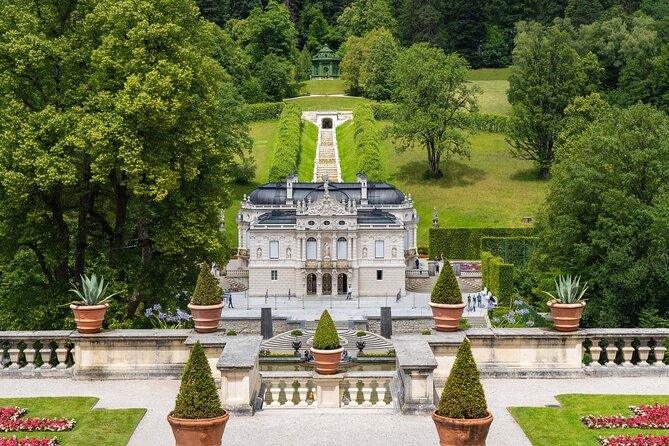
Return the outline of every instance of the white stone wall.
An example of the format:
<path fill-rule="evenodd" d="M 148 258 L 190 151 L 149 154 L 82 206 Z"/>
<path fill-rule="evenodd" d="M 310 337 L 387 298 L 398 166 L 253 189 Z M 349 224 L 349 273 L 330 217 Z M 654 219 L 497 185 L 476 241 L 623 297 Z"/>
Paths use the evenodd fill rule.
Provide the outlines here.
<path fill-rule="evenodd" d="M 403 297 L 406 293 L 405 286 L 405 268 L 403 264 L 399 266 L 382 265 L 367 267 L 361 267 L 358 271 L 358 290 L 353 289 L 355 294 L 360 293 L 361 296 L 383 296 L 387 293 L 389 297 L 395 298 L 397 293 L 401 288 Z M 383 280 L 377 280 L 377 270 L 383 270 Z"/>
<path fill-rule="evenodd" d="M 249 296 L 256 297 L 264 296 L 267 291 L 272 298 L 276 294 L 282 296 L 286 296 L 290 288 L 292 294 L 297 293 L 296 275 L 296 271 L 294 267 L 278 266 L 266 266 L 249 268 Z M 277 280 L 271 280 L 271 270 L 277 271 Z"/>

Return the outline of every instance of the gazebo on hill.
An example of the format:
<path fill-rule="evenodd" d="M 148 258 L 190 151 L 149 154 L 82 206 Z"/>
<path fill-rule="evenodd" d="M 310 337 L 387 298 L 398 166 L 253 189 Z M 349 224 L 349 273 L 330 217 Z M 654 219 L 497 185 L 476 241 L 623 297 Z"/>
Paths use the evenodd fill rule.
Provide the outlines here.
<path fill-rule="evenodd" d="M 312 58 L 312 72 L 310 78 L 311 80 L 340 79 L 340 71 L 339 66 L 341 59 L 327 44 Z"/>

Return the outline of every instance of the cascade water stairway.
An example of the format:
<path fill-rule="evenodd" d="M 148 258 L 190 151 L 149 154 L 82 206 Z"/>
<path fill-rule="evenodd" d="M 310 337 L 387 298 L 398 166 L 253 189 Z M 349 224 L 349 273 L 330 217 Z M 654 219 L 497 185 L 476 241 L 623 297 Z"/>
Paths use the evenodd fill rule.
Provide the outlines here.
<path fill-rule="evenodd" d="M 338 150 L 336 140 L 336 132 L 334 128 L 330 129 L 324 129 L 319 127 L 319 137 L 314 169 L 314 182 L 321 182 L 325 174 L 330 181 L 341 182 L 341 169 L 339 161 Z"/>

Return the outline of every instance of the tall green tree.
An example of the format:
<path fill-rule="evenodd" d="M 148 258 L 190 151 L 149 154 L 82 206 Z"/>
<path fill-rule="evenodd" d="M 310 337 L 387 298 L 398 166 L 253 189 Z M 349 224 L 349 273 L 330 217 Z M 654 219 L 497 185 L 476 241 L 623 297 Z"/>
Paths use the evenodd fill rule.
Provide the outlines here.
<path fill-rule="evenodd" d="M 581 58 L 573 48 L 573 43 L 570 35 L 554 26 L 547 27 L 534 23 L 519 23 L 513 56 L 513 64 L 509 79 L 510 87 L 508 93 L 509 100 L 512 105 L 512 123 L 508 138 L 512 153 L 515 157 L 536 161 L 540 177 L 548 179 L 555 154 L 555 144 L 564 116 L 564 109 L 577 95 L 587 93 L 586 89 L 589 85 L 588 66 L 596 63 L 592 57 Z"/>
<path fill-rule="evenodd" d="M 447 50 L 453 52 L 457 52 L 464 57 L 475 68 L 481 66 L 482 60 L 481 48 L 486 40 L 485 13 L 485 6 L 486 0 L 449 0 L 445 2 L 444 21 L 444 29 L 448 37 L 448 45 Z"/>
<path fill-rule="evenodd" d="M 565 17 L 570 18 L 572 22 L 575 26 L 579 26 L 583 24 L 588 24 L 597 20 L 602 14 L 603 8 L 599 0 L 569 0 L 565 9 Z"/>
<path fill-rule="evenodd" d="M 380 28 L 385 28 L 392 31 L 397 27 L 397 21 L 393 15 L 389 0 L 354 0 L 351 5 L 346 8 L 337 20 L 337 25 L 344 36 L 363 36 L 375 29 Z"/>
<path fill-rule="evenodd" d="M 654 310 L 666 318 L 669 306 L 664 290 L 669 286 L 669 185 L 669 119 L 667 115 L 646 105 L 636 105 L 626 110 L 614 109 L 602 114 L 596 113 L 589 116 L 590 123 L 580 135 L 572 135 L 571 148 L 555 167 L 544 212 L 539 220 L 543 254 L 561 271 L 580 275 L 591 284 L 591 293 L 583 319 L 590 326 L 636 327 L 641 310 Z M 582 121 L 576 125 L 583 128 Z"/>
<path fill-rule="evenodd" d="M 317 52 L 325 43 L 331 43 L 334 39 L 334 29 L 330 26 L 320 10 L 319 10 L 311 6 L 307 12 L 303 15 L 302 20 L 303 34 L 301 40 L 303 45 L 306 45 L 311 52 Z"/>
<path fill-rule="evenodd" d="M 448 38 L 443 27 L 444 19 L 444 3 L 440 0 L 403 0 L 402 8 L 400 18 L 400 35 L 403 43 L 408 46 L 417 42 L 428 42 L 434 45 L 442 48 L 446 47 Z"/>
<path fill-rule="evenodd" d="M 400 53 L 393 68 L 392 74 L 394 89 L 393 98 L 398 107 L 390 132 L 398 142 L 398 152 L 416 146 L 424 148 L 427 152 L 428 168 L 427 174 L 432 177 L 442 177 L 441 165 L 442 159 L 454 155 L 469 156 L 469 143 L 461 121 L 457 116 L 463 112 L 475 112 L 477 108 L 476 96 L 479 88 L 467 82 L 469 70 L 467 62 L 457 54 L 446 55 L 441 49 L 435 48 L 426 43 L 419 43 Z"/>
<path fill-rule="evenodd" d="M 90 267 L 112 279 L 128 300 L 111 308 L 115 317 L 132 318 L 143 301 L 177 296 L 193 277 L 195 263 L 206 258 L 224 264 L 227 255 L 226 238 L 218 231 L 219 211 L 228 205 L 227 179 L 235 152 L 249 150 L 250 143 L 233 80 L 215 59 L 215 25 L 201 19 L 194 1 L 180 0 L 95 0 L 75 2 L 43 1 L 38 8 L 34 2 L 21 0 L 4 5 L 0 19 L 1 113 L 0 159 L 0 224 L 3 264 L 19 270 L 5 269 L 6 277 L 39 273 L 55 304 L 68 298 L 62 291 Z M 31 321 L 34 327 L 54 326 L 63 320 L 64 308 Z M 14 308 L 11 293 L 0 300 L 3 311 Z"/>
<path fill-rule="evenodd" d="M 290 14 L 286 6 L 275 0 L 270 0 L 265 8 L 254 8 L 246 21 L 246 31 L 244 36 L 246 49 L 256 63 L 261 61 L 266 55 L 273 54 L 289 61 L 293 61 L 297 55 L 297 31 L 290 18 Z"/>

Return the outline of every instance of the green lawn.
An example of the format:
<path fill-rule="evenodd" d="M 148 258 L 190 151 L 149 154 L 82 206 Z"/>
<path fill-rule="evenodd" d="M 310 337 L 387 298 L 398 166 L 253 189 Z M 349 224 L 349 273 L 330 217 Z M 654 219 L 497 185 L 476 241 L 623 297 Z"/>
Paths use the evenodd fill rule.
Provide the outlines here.
<path fill-rule="evenodd" d="M 665 403 L 669 403 L 669 396 L 595 395 L 568 394 L 556 396 L 562 407 L 553 408 L 539 407 L 511 407 L 509 410 L 529 439 L 533 446 L 595 446 L 599 445 L 597 438 L 601 436 L 607 437 L 611 435 L 635 435 L 639 433 L 656 435 L 669 434 L 669 430 L 648 430 L 626 429 L 591 430 L 581 424 L 580 418 L 587 415 L 604 416 L 621 414 L 632 415 L 627 407 L 631 405 Z"/>
<path fill-rule="evenodd" d="M 350 120 L 337 127 L 336 131 L 342 178 L 344 182 L 356 182 L 357 164 L 355 146 L 353 121 Z"/>
<path fill-rule="evenodd" d="M 291 99 L 287 99 L 286 101 L 294 102 L 300 105 L 303 110 L 352 110 L 357 105 L 361 103 L 370 102 L 368 99 L 359 97 L 321 96 L 323 97 L 307 97 Z"/>
<path fill-rule="evenodd" d="M 318 127 L 314 124 L 310 122 L 304 122 L 301 140 L 301 152 L 298 170 L 299 180 L 302 182 L 310 182 L 313 178 L 314 166 L 318 137 Z"/>
<path fill-rule="evenodd" d="M 34 398 L 0 399 L 0 406 L 7 407 L 19 406 L 30 410 L 29 417 L 67 418 L 74 418 L 78 421 L 76 426 L 71 432 L 50 432 L 0 433 L 0 437 L 8 438 L 14 435 L 20 438 L 27 437 L 46 437 L 50 438 L 57 436 L 64 446 L 123 446 L 127 444 L 136 427 L 144 415 L 146 409 L 91 410 L 99 399 L 88 397 L 79 397 L 75 398 Z"/>
<path fill-rule="evenodd" d="M 310 95 L 321 95 L 346 94 L 346 83 L 342 80 L 311 80 L 304 82 L 305 86 L 304 90 Z"/>
<path fill-rule="evenodd" d="M 507 91 L 509 87 L 508 78 L 510 72 L 510 68 L 484 68 L 486 69 L 471 70 L 469 78 L 482 89 L 482 93 L 479 97 L 480 112 L 492 114 L 510 114 L 511 110 L 511 106 L 508 101 L 507 95 Z"/>
<path fill-rule="evenodd" d="M 487 81 L 508 80 L 510 72 L 510 68 L 481 68 L 483 69 L 471 70 L 470 72 L 469 79 L 473 81 Z"/>
<path fill-rule="evenodd" d="M 382 148 L 389 183 L 393 184 L 406 194 L 411 193 L 420 218 L 418 233 L 419 245 L 428 245 L 428 230 L 432 223 L 432 209 L 437 206 L 441 227 L 513 227 L 522 226 L 521 217 L 535 215 L 543 200 L 547 189 L 547 182 L 538 179 L 532 162 L 519 160 L 510 156 L 504 135 L 484 132 L 471 136 L 471 159 L 464 159 L 456 157 L 442 162 L 443 177 L 439 179 L 424 179 L 423 175 L 427 170 L 427 161 L 425 151 L 419 147 L 397 155 L 392 140 L 386 140 Z M 387 121 L 380 125 L 388 125 Z"/>

